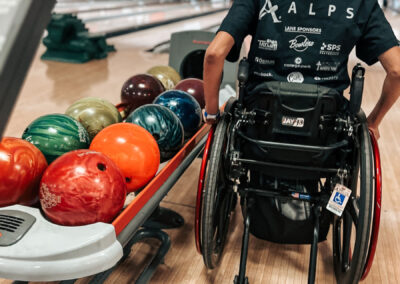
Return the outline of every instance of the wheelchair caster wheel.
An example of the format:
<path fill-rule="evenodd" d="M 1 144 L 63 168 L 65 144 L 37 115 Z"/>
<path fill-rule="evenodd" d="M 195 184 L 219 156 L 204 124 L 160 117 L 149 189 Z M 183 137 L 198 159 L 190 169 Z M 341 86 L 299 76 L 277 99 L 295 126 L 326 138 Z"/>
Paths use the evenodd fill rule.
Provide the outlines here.
<path fill-rule="evenodd" d="M 235 283 L 233 284 L 241 284 L 243 283 L 239 283 L 239 279 L 238 275 L 236 275 L 233 282 Z M 243 284 L 249 284 L 248 279 L 248 277 L 245 277 L 244 282 Z"/>

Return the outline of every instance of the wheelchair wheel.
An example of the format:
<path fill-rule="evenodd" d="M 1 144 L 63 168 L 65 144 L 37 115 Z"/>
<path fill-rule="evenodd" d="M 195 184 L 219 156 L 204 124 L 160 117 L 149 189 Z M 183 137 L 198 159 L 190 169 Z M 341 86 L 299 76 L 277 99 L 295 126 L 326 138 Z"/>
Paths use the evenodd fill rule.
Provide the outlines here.
<path fill-rule="evenodd" d="M 350 175 L 351 179 L 348 183 L 348 187 L 352 190 L 352 195 L 341 218 L 335 216 L 333 222 L 333 250 L 334 266 L 337 282 L 341 284 L 354 283 L 358 283 L 363 273 L 369 247 L 370 233 L 372 220 L 373 182 L 374 171 L 373 164 L 373 153 L 368 130 L 366 123 L 362 123 L 359 128 L 358 132 L 353 161 L 354 161 Z"/>
<path fill-rule="evenodd" d="M 225 152 L 226 154 L 229 123 L 229 116 L 223 115 L 215 130 L 208 163 L 208 168 L 205 177 L 205 185 L 203 195 L 201 223 L 200 227 L 201 249 L 205 266 L 209 269 L 215 268 L 218 264 L 221 258 L 224 247 L 229 225 L 232 207 L 234 203 L 234 193 L 228 187 L 226 175 Z"/>

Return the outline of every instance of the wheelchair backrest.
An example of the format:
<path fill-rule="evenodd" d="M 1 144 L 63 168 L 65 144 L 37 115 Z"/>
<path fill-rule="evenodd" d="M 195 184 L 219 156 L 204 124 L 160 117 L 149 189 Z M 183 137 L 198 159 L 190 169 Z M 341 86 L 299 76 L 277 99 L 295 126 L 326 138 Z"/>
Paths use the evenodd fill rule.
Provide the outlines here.
<path fill-rule="evenodd" d="M 260 139 L 280 142 L 295 143 L 314 145 L 323 145 L 332 141 L 335 121 L 338 110 L 342 108 L 343 101 L 342 97 L 336 90 L 321 86 L 308 84 L 302 84 L 272 81 L 262 83 L 253 89 L 248 95 L 245 101 L 246 109 L 251 110 L 251 109 L 265 111 L 270 113 L 270 124 L 265 126 L 257 126 Z"/>

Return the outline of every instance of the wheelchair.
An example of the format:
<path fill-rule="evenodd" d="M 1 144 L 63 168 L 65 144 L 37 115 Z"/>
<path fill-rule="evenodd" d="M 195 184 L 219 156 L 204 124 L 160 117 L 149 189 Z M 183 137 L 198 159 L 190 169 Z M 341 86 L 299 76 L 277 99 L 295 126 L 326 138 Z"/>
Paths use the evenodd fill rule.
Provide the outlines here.
<path fill-rule="evenodd" d="M 211 129 L 204 149 L 199 181 L 196 207 L 195 234 L 197 251 L 202 254 L 205 265 L 209 270 L 218 266 L 222 256 L 232 214 L 239 199 L 244 223 L 239 272 L 233 283 L 244 284 L 249 282 L 246 276 L 246 266 L 250 233 L 261 239 L 279 243 L 311 245 L 308 276 L 308 283 L 315 283 L 318 243 L 325 240 L 331 225 L 333 240 L 333 263 L 337 283 L 357 283 L 366 277 L 372 265 L 378 238 L 381 203 L 382 180 L 378 144 L 368 129 L 365 116 L 360 107 L 362 98 L 365 69 L 358 63 L 353 69 L 349 101 L 335 90 L 317 85 L 277 82 L 265 82 L 257 86 L 245 96 L 249 65 L 247 59 L 240 61 L 238 74 L 239 88 L 239 98 L 231 98 L 226 104 L 219 123 Z"/>

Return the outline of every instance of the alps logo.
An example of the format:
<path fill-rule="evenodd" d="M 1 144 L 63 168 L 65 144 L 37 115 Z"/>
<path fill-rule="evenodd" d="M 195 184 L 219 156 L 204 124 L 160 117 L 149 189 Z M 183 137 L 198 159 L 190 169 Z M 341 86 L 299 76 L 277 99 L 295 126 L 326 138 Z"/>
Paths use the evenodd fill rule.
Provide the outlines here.
<path fill-rule="evenodd" d="M 298 83 L 303 83 L 304 79 L 304 77 L 302 73 L 298 72 L 294 72 L 290 73 L 287 77 L 287 81 L 289 82 Z"/>
<path fill-rule="evenodd" d="M 293 49 L 298 52 L 302 52 L 306 50 L 310 47 L 314 45 L 314 42 L 309 40 L 306 36 L 302 35 L 298 35 L 293 39 L 289 41 L 289 48 L 292 49 Z"/>
<path fill-rule="evenodd" d="M 320 54 L 325 55 L 332 55 L 336 56 L 340 54 L 341 46 L 342 45 L 332 44 L 327 44 L 324 42 L 323 42 L 320 48 Z"/>
<path fill-rule="evenodd" d="M 266 0 L 264 5 L 260 11 L 259 16 L 259 20 L 262 20 L 267 14 L 271 14 L 273 21 L 273 23 L 279 23 L 282 21 L 280 20 L 279 20 L 276 14 L 276 12 L 278 9 L 279 8 L 278 5 L 272 5 L 272 4 L 271 0 Z"/>
<path fill-rule="evenodd" d="M 318 71 L 335 72 L 336 72 L 340 63 L 338 62 L 324 62 L 318 61 L 316 64 L 316 70 Z"/>
<path fill-rule="evenodd" d="M 266 40 L 258 40 L 259 44 L 259 49 L 274 51 L 276 51 L 278 47 L 278 42 L 275 40 L 268 39 Z"/>
<path fill-rule="evenodd" d="M 284 116 L 282 118 L 282 124 L 283 126 L 287 126 L 299 128 L 303 128 L 304 126 L 304 118 L 298 117 L 299 118 L 294 117 L 290 117 Z"/>
<path fill-rule="evenodd" d="M 275 60 L 271 60 L 258 57 L 257 58 L 256 56 L 254 61 L 259 64 L 262 65 L 273 65 L 275 64 Z"/>

